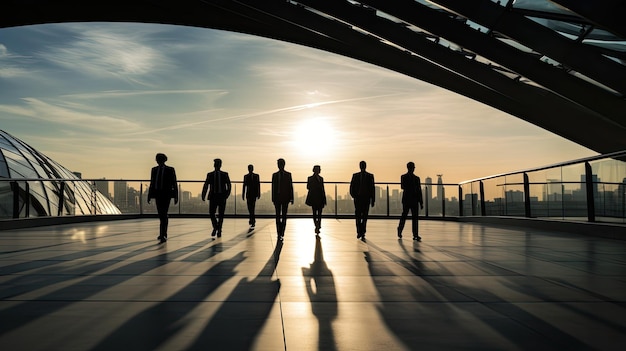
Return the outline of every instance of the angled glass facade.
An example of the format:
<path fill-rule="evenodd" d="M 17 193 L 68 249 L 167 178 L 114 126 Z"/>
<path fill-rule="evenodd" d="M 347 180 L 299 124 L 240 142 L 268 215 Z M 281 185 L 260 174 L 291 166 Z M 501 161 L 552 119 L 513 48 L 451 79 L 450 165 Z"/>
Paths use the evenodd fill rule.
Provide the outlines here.
<path fill-rule="evenodd" d="M 99 214 L 117 214 L 121 213 L 113 203 L 90 183 L 81 179 L 76 175 L 58 163 L 33 148 L 24 142 L 12 136 L 4 131 L 0 130 L 0 218 L 23 218 L 49 216 L 82 215 Z"/>

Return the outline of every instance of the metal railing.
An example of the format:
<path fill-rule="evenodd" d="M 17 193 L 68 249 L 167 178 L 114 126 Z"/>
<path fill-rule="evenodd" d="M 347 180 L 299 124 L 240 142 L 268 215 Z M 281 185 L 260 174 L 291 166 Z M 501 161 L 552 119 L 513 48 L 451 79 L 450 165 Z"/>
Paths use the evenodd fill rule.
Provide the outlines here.
<path fill-rule="evenodd" d="M 626 151 L 624 151 L 534 168 L 494 175 L 453 184 L 424 184 L 423 189 L 425 204 L 420 216 L 435 218 L 467 216 L 498 216 L 557 219 L 596 222 L 626 223 Z M 115 213 L 138 215 L 156 215 L 155 203 L 147 204 L 147 188 L 150 182 L 145 179 L 46 179 L 0 178 L 0 220 L 52 216 L 97 215 Z M 208 215 L 208 204 L 199 199 L 203 180 L 181 180 L 179 184 L 179 203 L 170 207 L 170 214 L 184 216 Z M 400 183 L 392 182 L 376 183 L 376 202 L 370 213 L 373 217 L 398 217 L 402 211 Z M 323 212 L 326 217 L 347 217 L 354 215 L 354 205 L 349 193 L 349 182 L 326 182 L 327 205 Z M 241 182 L 233 181 L 231 194 L 226 205 L 226 216 L 247 216 L 246 201 L 241 198 Z M 304 203 L 306 196 L 306 182 L 296 181 L 294 185 L 295 202 L 289 209 L 290 216 L 310 215 L 311 209 Z M 258 216 L 270 216 L 274 214 L 274 208 L 271 202 L 271 183 L 264 180 L 261 184 L 261 198 L 257 201 L 256 210 Z"/>
<path fill-rule="evenodd" d="M 50 216 L 58 216 L 117 213 L 133 215 L 146 215 L 157 214 L 154 202 L 148 205 L 147 198 L 148 179 L 80 179 L 41 179 L 37 178 L 23 179 L 6 179 L 0 179 L 0 202 L 0 207 L 9 208 L 0 214 L 0 219 L 11 219 Z M 201 200 L 200 195 L 204 181 L 196 180 L 179 180 L 179 203 L 170 205 L 170 214 L 185 216 L 206 215 L 208 211 L 208 202 Z M 375 205 L 370 210 L 371 216 L 395 217 L 401 214 L 402 209 L 401 200 L 402 193 L 399 183 L 376 183 Z M 327 204 L 322 214 L 327 217 L 353 216 L 354 212 L 354 205 L 349 193 L 349 182 L 325 182 Z M 424 186 L 425 208 L 423 215 L 429 217 L 458 216 L 458 201 L 454 198 L 431 198 L 432 191 L 429 186 Z M 233 181 L 231 195 L 226 202 L 226 216 L 248 216 L 247 205 L 241 194 L 242 181 Z M 310 215 L 311 209 L 305 204 L 306 192 L 306 182 L 294 181 L 294 204 L 289 207 L 290 216 Z M 261 216 L 274 216 L 274 207 L 271 201 L 271 182 L 261 181 L 261 195 L 256 204 L 256 215 Z M 445 187 L 457 189 L 457 184 L 440 184 L 439 191 L 443 193 Z M 76 191 L 77 184 L 82 182 L 81 191 Z M 114 208 L 114 212 L 102 210 Z"/>
<path fill-rule="evenodd" d="M 626 223 L 626 151 L 590 157 L 541 167 L 494 175 L 459 183 L 459 199 L 461 199 L 460 216 L 507 216 L 533 218 L 544 218 L 596 222 Z"/>

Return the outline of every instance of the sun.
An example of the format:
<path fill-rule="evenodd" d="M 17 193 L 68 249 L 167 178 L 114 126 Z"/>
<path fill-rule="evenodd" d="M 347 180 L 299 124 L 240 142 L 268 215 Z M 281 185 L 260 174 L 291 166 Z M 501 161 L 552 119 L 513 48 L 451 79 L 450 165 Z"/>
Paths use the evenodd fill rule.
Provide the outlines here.
<path fill-rule="evenodd" d="M 334 148 L 337 138 L 337 133 L 331 121 L 327 118 L 314 118 L 304 120 L 297 124 L 293 132 L 293 143 L 296 149 L 299 153 L 304 155 L 325 154 Z"/>

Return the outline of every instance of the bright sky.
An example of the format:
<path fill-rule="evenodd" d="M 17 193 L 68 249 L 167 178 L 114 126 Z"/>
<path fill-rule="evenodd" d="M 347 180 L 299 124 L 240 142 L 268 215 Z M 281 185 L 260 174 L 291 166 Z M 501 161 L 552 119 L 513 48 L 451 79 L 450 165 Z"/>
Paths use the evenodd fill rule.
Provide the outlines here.
<path fill-rule="evenodd" d="M 241 180 L 251 162 L 263 180 L 269 180 L 279 157 L 286 158 L 286 169 L 294 173 L 294 180 L 306 180 L 314 164 L 320 164 L 326 181 L 348 181 L 362 159 L 378 181 L 396 182 L 406 170 L 406 162 L 414 160 L 418 176 L 436 178 L 436 174 L 443 174 L 444 183 L 454 183 L 483 176 L 590 156 L 596 153 L 514 117 L 454 93 L 383 68 L 315 49 L 253 36 L 214 30 L 165 25 L 139 24 L 80 23 L 42 25 L 0 29 L 0 128 L 29 144 L 71 170 L 81 172 L 84 178 L 147 179 L 157 151 L 166 153 L 179 178 L 185 180 L 203 180 L 217 156 L 223 159 L 223 168 L 235 180 Z"/>

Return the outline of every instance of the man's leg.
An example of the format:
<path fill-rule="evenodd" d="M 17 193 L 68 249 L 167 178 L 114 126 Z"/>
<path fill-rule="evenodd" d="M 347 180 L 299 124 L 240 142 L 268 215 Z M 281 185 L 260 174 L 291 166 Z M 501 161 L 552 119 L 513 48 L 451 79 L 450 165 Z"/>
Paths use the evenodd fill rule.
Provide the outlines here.
<path fill-rule="evenodd" d="M 168 217 L 168 212 L 170 203 L 170 199 L 160 198 L 156 198 L 156 204 L 157 210 L 160 222 L 160 226 L 159 239 L 164 240 L 162 239 L 167 239 Z"/>
<path fill-rule="evenodd" d="M 217 220 L 215 215 L 217 210 L 218 202 L 214 199 L 213 199 L 209 201 L 209 213 L 212 224 L 213 229 L 211 235 L 214 236 L 216 235 L 218 229 L 218 225 Z"/>
<path fill-rule="evenodd" d="M 411 206 L 412 226 L 413 238 L 419 240 L 420 238 L 418 230 L 418 215 L 419 213 L 417 204 L 413 206 Z"/>
<path fill-rule="evenodd" d="M 252 227 L 256 226 L 255 225 L 255 209 L 256 199 L 254 198 L 250 198 L 252 199 L 247 199 L 247 206 L 249 214 L 249 225 Z"/>
<path fill-rule="evenodd" d="M 360 238 L 362 233 L 361 224 L 362 213 L 361 211 L 360 204 L 355 198 L 354 202 L 355 208 L 355 221 L 357 234 L 357 238 Z"/>
<path fill-rule="evenodd" d="M 226 199 L 219 199 L 218 205 L 217 208 L 218 215 L 217 224 L 217 236 L 221 238 L 221 234 L 224 217 L 226 201 Z"/>
<path fill-rule="evenodd" d="M 281 218 L 282 220 L 282 230 L 281 235 L 284 236 L 286 226 L 287 218 L 288 207 L 289 203 L 287 202 L 282 204 L 281 203 L 282 210 Z"/>
<path fill-rule="evenodd" d="M 409 209 L 409 208 L 407 205 L 403 204 L 403 208 L 401 216 L 397 230 L 398 236 L 400 239 L 402 236 L 402 232 L 404 228 L 405 224 L 405 223 Z"/>
<path fill-rule="evenodd" d="M 364 238 L 365 237 L 367 221 L 368 220 L 369 208 L 369 203 L 365 203 L 363 208 L 362 223 L 362 238 Z"/>
<path fill-rule="evenodd" d="M 278 237 L 281 237 L 281 216 L 280 218 L 281 212 L 281 204 L 279 203 L 274 203 L 275 211 L 275 215 L 276 229 Z"/>

